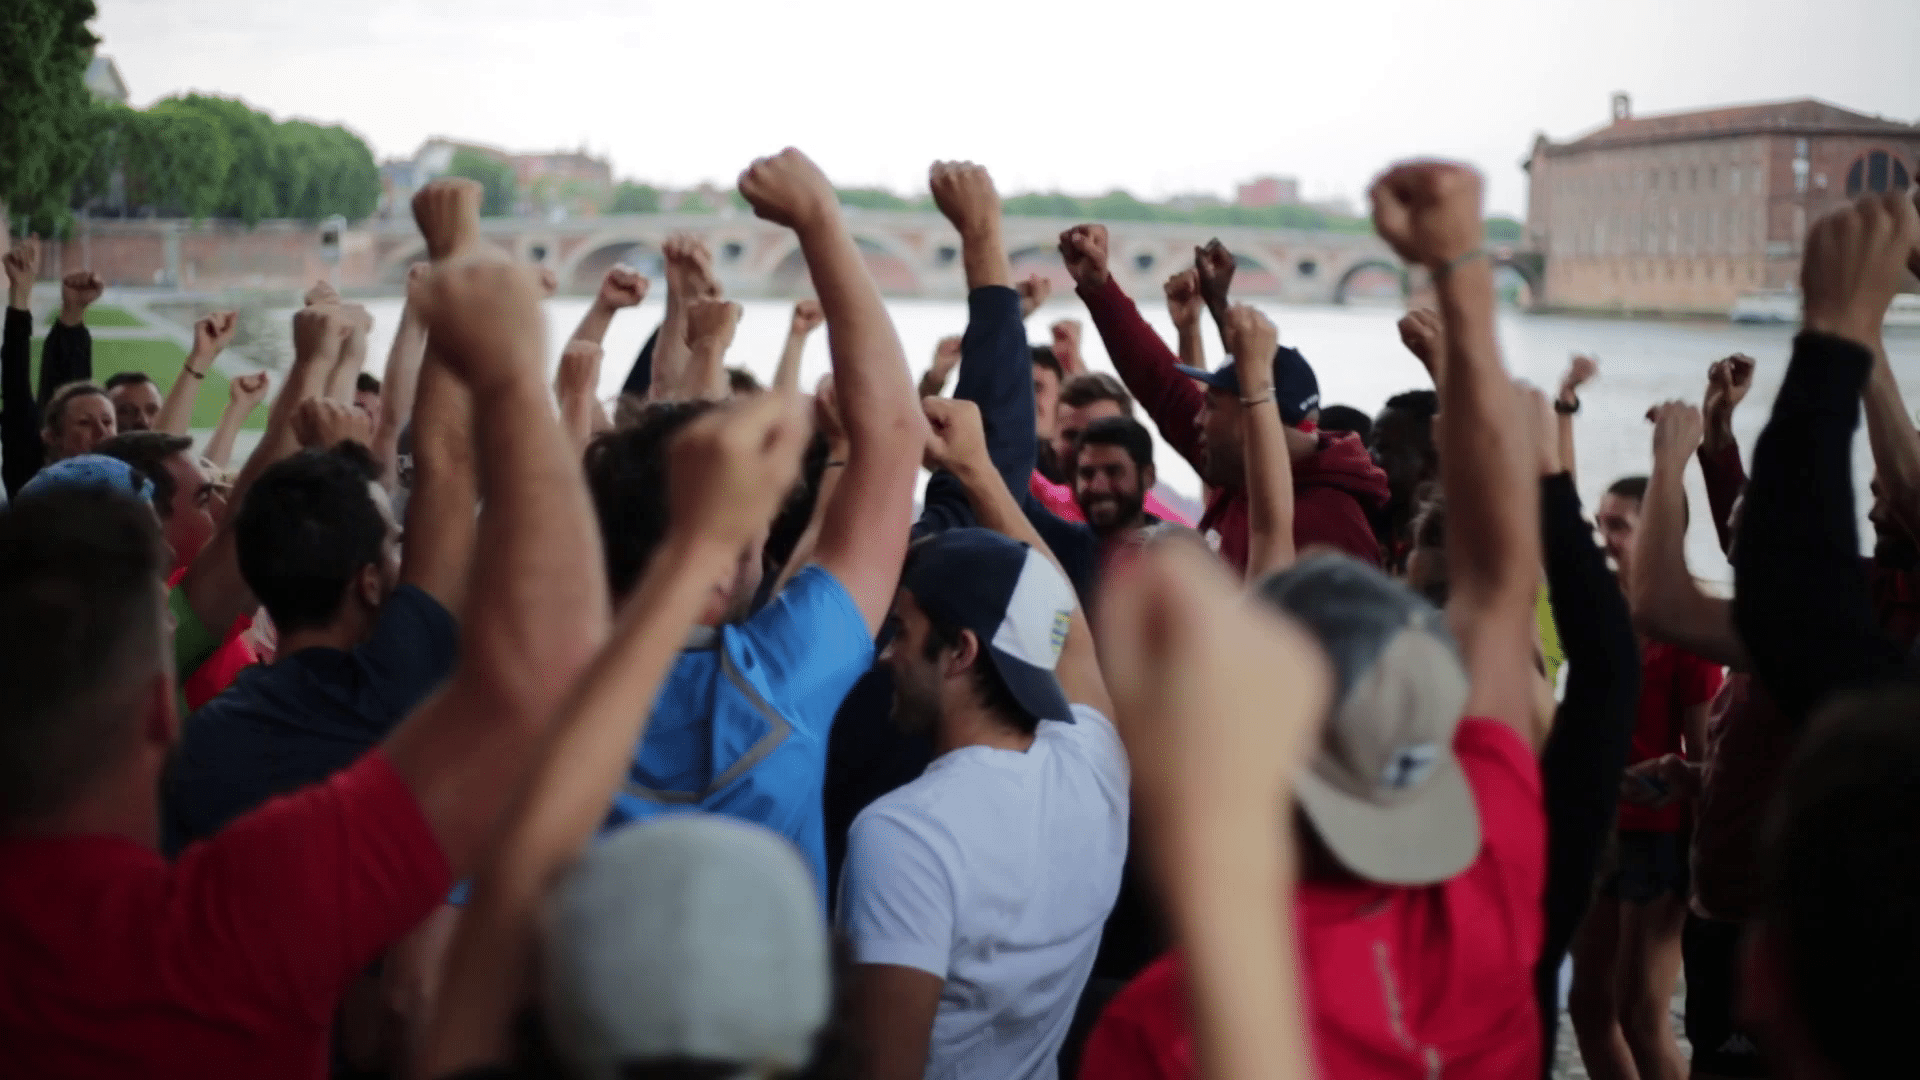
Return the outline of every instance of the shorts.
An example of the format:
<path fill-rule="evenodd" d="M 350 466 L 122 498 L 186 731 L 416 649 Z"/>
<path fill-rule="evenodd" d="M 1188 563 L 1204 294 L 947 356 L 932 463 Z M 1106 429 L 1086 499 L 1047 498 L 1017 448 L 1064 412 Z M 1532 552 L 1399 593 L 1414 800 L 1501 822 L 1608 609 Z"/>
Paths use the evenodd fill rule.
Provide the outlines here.
<path fill-rule="evenodd" d="M 1705 919 L 1689 913 L 1683 936 L 1683 956 L 1686 986 L 1685 1033 L 1693 1050 L 1691 1063 L 1693 1075 L 1741 1080 L 1768 1076 L 1753 1036 L 1739 1027 L 1736 1018 L 1736 996 L 1739 983 L 1741 924 Z"/>
<path fill-rule="evenodd" d="M 1601 880 L 1600 889 L 1603 895 L 1630 903 L 1648 903 L 1670 893 L 1685 897 L 1689 894 L 1690 878 L 1689 851 L 1686 833 L 1636 831 L 1617 831 L 1611 861 Z"/>

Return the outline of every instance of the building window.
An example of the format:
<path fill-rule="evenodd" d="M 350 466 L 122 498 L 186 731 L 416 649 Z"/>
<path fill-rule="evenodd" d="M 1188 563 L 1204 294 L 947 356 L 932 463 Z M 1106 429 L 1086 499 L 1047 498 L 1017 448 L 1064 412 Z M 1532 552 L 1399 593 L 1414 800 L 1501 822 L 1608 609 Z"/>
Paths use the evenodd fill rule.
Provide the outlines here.
<path fill-rule="evenodd" d="M 1866 193 L 1881 193 L 1889 191 L 1903 191 L 1909 186 L 1910 174 L 1904 162 L 1884 151 L 1877 150 L 1862 156 L 1851 165 L 1847 174 L 1846 193 L 1851 198 Z"/>

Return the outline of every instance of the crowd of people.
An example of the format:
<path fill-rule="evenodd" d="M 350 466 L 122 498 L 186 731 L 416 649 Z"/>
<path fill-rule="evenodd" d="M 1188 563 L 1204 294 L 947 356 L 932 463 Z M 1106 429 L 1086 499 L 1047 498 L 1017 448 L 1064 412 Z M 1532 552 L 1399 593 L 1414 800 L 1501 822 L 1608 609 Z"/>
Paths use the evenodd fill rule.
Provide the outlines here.
<path fill-rule="evenodd" d="M 67 274 L 32 377 L 37 240 L 12 242 L 0 388 L 6 505 L 0 523 L 0 1072 L 21 1076 L 1037 1078 L 1537 1078 L 1570 1037 L 1594 1078 L 1889 1077 L 1914 1069 L 1899 1030 L 1920 997 L 1920 691 L 1907 679 L 1920 617 L 1920 440 L 1880 341 L 1883 313 L 1920 265 L 1920 212 L 1907 195 L 1867 197 L 1811 226 L 1802 267 L 1805 320 L 1748 471 L 1731 428 L 1760 360 L 1712 359 L 1702 402 L 1652 402 L 1650 471 L 1613 480 L 1589 521 L 1574 485 L 1573 432 L 1593 361 L 1578 357 L 1554 394 L 1513 382 L 1499 354 L 1478 175 L 1452 163 L 1398 164 L 1372 187 L 1373 221 L 1431 298 L 1399 330 L 1432 378 L 1372 414 L 1322 402 L 1312 364 L 1231 291 L 1235 257 L 1215 241 L 1165 286 L 1178 340 L 1162 340 L 1112 275 L 1101 225 L 1065 231 L 1059 252 L 1119 377 L 1086 370 L 1076 321 L 1028 343 L 1046 279 L 1013 279 L 993 179 L 973 163 L 935 163 L 931 196 L 959 236 L 969 320 L 916 379 L 826 176 L 794 149 L 752 163 L 738 189 L 757 215 L 794 231 L 811 279 L 769 386 L 726 361 L 741 307 L 725 298 L 699 240 L 666 245 L 666 314 L 613 401 L 598 400 L 604 334 L 651 286 L 629 267 L 610 269 L 549 381 L 541 303 L 553 280 L 481 239 L 477 183 L 435 180 L 412 203 L 425 242 L 382 380 L 364 372 L 370 316 L 323 285 L 307 295 L 258 447 L 233 471 L 235 433 L 270 390 L 265 374 L 235 378 L 218 431 L 196 445 L 189 417 L 236 318 L 208 315 L 171 387 L 134 372 L 95 381 L 85 313 L 104 288 L 92 272 Z M 1735 579 L 1730 600 L 1701 589 L 1685 565 L 1688 459 L 1698 458 Z M 1872 558 L 1858 555 L 1849 446 L 1863 406 L 1875 464 Z M 1157 484 L 1154 429 L 1205 481 L 1203 506 Z M 832 375 L 802 396 L 800 352 L 824 325 Z M 1687 1061 L 1668 1010 L 1685 970 Z M 1211 317 L 1228 355 L 1210 365 L 1199 328 Z"/>

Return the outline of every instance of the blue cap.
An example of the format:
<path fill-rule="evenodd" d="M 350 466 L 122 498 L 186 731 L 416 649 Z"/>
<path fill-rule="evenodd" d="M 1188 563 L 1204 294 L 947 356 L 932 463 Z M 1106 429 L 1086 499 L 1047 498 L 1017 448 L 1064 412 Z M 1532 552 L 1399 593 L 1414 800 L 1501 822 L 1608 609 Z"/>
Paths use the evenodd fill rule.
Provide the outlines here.
<path fill-rule="evenodd" d="M 150 502 L 154 491 L 152 482 L 127 463 L 117 458 L 96 454 L 84 454 L 65 459 L 47 466 L 33 476 L 20 490 L 19 497 L 65 490 L 103 490 L 120 492 Z"/>
<path fill-rule="evenodd" d="M 1275 396 L 1283 422 L 1290 426 L 1298 426 L 1321 403 L 1317 379 L 1310 365 L 1298 350 L 1282 345 L 1277 347 L 1273 360 L 1273 381 Z M 1230 360 L 1227 364 L 1212 372 L 1176 364 L 1181 373 L 1214 389 L 1239 396 L 1241 387 L 1237 372 L 1238 360 Z"/>
<path fill-rule="evenodd" d="M 913 547 L 901 584 L 931 619 L 973 631 L 1016 701 L 1036 720 L 1072 721 L 1069 704 L 1054 672 L 1071 625 L 1076 604 L 1073 588 L 1049 558 L 1025 545 L 983 528 L 959 528 L 939 533 Z"/>

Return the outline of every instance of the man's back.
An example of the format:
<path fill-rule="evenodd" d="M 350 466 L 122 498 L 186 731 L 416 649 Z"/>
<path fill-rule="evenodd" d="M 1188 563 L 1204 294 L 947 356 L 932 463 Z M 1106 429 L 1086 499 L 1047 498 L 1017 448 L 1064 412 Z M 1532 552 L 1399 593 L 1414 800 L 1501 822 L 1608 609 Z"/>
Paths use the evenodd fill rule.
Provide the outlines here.
<path fill-rule="evenodd" d="M 1042 722 L 1031 748 L 1024 752 L 970 745 L 935 759 L 923 777 L 877 800 L 855 821 L 844 875 L 839 922 L 852 939 L 856 963 L 901 965 L 929 972 L 946 980 L 930 1041 L 927 1077 L 1050 1077 L 1116 895 L 1128 839 L 1128 771 L 1124 752 L 1110 723 L 1096 711 L 1076 705 L 1074 723 Z"/>

